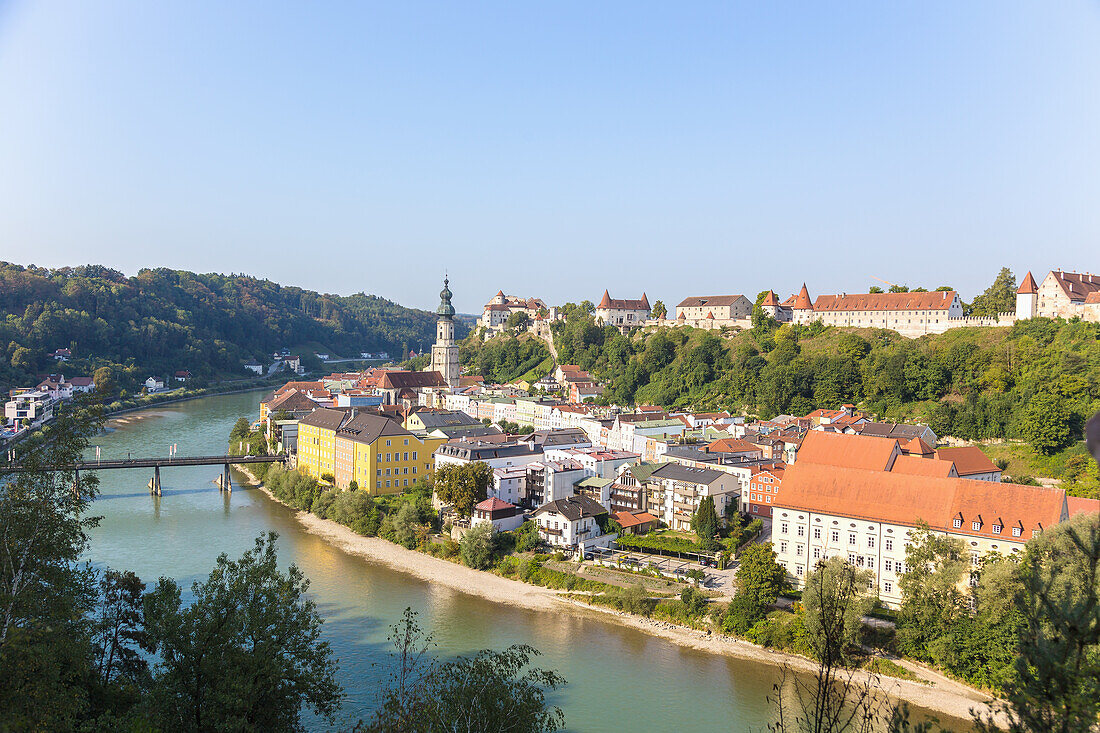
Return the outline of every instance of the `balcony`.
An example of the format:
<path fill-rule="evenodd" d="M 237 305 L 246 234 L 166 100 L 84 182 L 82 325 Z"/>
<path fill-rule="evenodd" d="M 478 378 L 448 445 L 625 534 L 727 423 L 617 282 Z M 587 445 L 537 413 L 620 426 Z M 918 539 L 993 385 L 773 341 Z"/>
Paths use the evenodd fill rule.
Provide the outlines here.
<path fill-rule="evenodd" d="M 539 526 L 538 531 L 541 534 L 545 534 L 551 536 L 562 536 L 562 530 L 558 529 L 555 529 Z"/>

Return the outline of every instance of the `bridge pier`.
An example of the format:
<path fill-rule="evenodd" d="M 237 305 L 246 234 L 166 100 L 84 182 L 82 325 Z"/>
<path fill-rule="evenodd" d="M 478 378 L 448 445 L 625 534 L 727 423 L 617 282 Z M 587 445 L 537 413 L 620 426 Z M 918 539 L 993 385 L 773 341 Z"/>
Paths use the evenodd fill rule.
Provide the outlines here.
<path fill-rule="evenodd" d="M 224 466 L 223 476 L 220 488 L 225 491 L 230 492 L 232 491 L 232 487 L 230 471 L 230 464 L 226 463 Z"/>
<path fill-rule="evenodd" d="M 149 483 L 150 493 L 157 496 L 161 496 L 161 485 L 160 468 L 159 465 L 154 467 L 154 473 L 153 477 Z"/>

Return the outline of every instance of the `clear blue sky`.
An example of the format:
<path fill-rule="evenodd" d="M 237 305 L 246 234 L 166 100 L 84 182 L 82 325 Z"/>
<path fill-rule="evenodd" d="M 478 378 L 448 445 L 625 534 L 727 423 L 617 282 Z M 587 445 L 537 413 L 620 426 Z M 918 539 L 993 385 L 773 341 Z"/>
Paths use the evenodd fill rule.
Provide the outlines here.
<path fill-rule="evenodd" d="M 1100 6 L 1096 2 L 592 3 L 501 3 L 77 2 L 0 2 L 0 259 L 51 266 L 98 261 L 130 273 L 147 266 L 250 273 L 330 293 L 373 292 L 416 307 L 435 307 L 443 269 L 449 268 L 459 310 L 474 312 L 498 289 L 559 302 L 647 293 L 672 305 L 684 296 L 774 289 L 786 297 L 806 279 L 812 294 L 866 291 L 874 276 L 915 286 L 954 285 L 969 301 L 999 270 L 1100 269 Z"/>

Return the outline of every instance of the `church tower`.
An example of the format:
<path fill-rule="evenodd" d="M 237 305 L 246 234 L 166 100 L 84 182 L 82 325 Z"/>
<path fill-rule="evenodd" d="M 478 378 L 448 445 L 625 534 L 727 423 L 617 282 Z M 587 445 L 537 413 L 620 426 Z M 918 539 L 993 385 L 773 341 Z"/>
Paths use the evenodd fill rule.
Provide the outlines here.
<path fill-rule="evenodd" d="M 1036 318 L 1037 312 L 1038 288 L 1030 271 L 1029 270 L 1017 291 L 1016 298 L 1016 307 L 1015 314 L 1017 320 Z"/>
<path fill-rule="evenodd" d="M 449 288 L 449 280 L 445 278 L 444 287 L 440 294 L 441 302 L 437 310 L 437 337 L 432 349 L 430 369 L 440 373 L 449 387 L 459 387 L 459 360 L 458 347 L 455 343 L 454 336 L 454 320 L 455 310 L 451 302 L 452 293 Z"/>

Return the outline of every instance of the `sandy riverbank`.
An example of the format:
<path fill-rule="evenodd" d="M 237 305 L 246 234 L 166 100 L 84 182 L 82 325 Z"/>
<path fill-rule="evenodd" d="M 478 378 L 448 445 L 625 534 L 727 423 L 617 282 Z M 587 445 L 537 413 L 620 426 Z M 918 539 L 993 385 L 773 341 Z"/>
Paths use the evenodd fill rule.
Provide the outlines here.
<path fill-rule="evenodd" d="M 707 633 L 571 600 L 554 590 L 526 584 L 401 547 L 381 538 L 362 536 L 340 524 L 300 510 L 295 516 L 306 530 L 348 553 L 434 583 L 496 602 L 542 611 L 578 613 L 603 621 L 612 621 L 668 640 L 683 646 L 710 653 L 732 656 L 778 666 L 785 665 L 796 671 L 813 672 L 816 668 L 815 662 L 800 656 L 772 650 L 744 641 Z M 928 676 L 934 681 L 930 684 L 882 677 L 882 686 L 890 696 L 939 714 L 969 721 L 971 708 L 986 712 L 988 696 L 932 672 Z M 273 500 L 279 501 L 261 484 L 260 489 Z"/>

